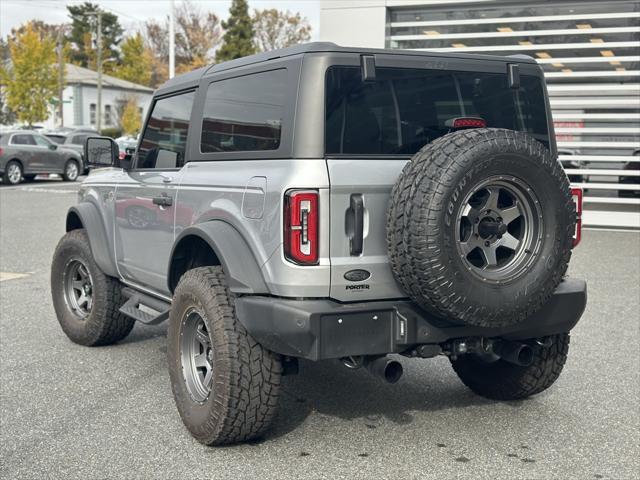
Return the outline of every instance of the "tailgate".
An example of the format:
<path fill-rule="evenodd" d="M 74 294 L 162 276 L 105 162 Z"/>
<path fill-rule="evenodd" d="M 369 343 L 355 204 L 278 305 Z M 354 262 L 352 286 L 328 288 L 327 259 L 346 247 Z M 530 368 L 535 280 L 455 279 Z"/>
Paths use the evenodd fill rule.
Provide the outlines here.
<path fill-rule="evenodd" d="M 386 214 L 391 190 L 406 161 L 397 159 L 328 159 L 327 164 L 330 181 L 330 217 L 331 297 L 341 301 L 355 301 L 384 299 L 405 297 L 393 277 L 388 261 L 386 239 Z M 362 203 L 362 244 L 361 253 L 353 252 L 354 240 L 357 248 L 357 222 L 355 217 L 360 215 L 358 205 L 360 199 Z M 370 277 L 365 280 L 355 281 L 346 279 L 344 275 L 353 270 L 364 270 L 370 273 Z"/>

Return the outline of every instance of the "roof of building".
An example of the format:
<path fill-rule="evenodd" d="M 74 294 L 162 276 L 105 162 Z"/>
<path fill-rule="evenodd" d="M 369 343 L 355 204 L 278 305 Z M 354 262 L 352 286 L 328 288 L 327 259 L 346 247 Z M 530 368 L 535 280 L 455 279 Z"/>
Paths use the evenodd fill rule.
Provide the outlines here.
<path fill-rule="evenodd" d="M 97 86 L 98 74 L 94 71 L 74 64 L 66 63 L 66 77 L 65 79 L 67 84 L 76 84 Z M 102 82 L 103 88 L 113 88 L 125 90 L 129 90 L 147 93 L 153 93 L 153 89 L 142 85 L 108 75 L 102 74 Z"/>
<path fill-rule="evenodd" d="M 458 53 L 442 53 L 427 51 L 406 50 L 398 49 L 380 49 L 356 47 L 343 47 L 331 42 L 311 42 L 303 44 L 299 44 L 280 49 L 256 54 L 200 68 L 191 72 L 179 75 L 167 81 L 159 87 L 158 91 L 172 90 L 178 87 L 182 88 L 194 84 L 202 77 L 207 74 L 215 73 L 235 68 L 263 62 L 268 60 L 301 54 L 319 52 L 330 52 L 372 54 L 382 54 L 424 56 L 448 58 L 454 57 L 472 60 L 497 61 L 503 61 L 516 58 L 523 63 L 536 63 L 534 58 L 524 55 L 510 56 L 510 57 L 480 54 Z"/>

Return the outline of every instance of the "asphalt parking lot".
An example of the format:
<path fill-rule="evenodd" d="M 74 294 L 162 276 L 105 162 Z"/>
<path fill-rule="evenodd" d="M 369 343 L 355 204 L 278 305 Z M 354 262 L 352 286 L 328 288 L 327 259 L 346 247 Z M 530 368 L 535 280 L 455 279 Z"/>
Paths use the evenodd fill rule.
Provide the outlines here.
<path fill-rule="evenodd" d="M 77 184 L 40 182 L 0 189 L 0 435 L 0 478 L 251 478 L 264 479 L 303 478 L 396 478 L 595 479 L 637 479 L 640 469 L 640 233 L 587 231 L 572 261 L 570 274 L 588 279 L 590 296 L 586 313 L 572 336 L 570 355 L 563 374 L 551 390 L 523 402 L 498 403 L 475 396 L 459 382 L 445 358 L 433 360 L 403 360 L 405 375 L 396 386 L 384 385 L 363 371 L 349 371 L 336 362 L 302 364 L 300 376 L 285 378 L 279 416 L 273 430 L 260 442 L 222 448 L 207 448 L 194 441 L 182 425 L 173 403 L 165 362 L 165 326 L 149 327 L 137 325 L 131 335 L 118 345 L 91 349 L 73 344 L 63 334 L 54 315 L 49 292 L 49 268 L 53 250 L 64 229 L 66 209 L 75 202 Z"/>

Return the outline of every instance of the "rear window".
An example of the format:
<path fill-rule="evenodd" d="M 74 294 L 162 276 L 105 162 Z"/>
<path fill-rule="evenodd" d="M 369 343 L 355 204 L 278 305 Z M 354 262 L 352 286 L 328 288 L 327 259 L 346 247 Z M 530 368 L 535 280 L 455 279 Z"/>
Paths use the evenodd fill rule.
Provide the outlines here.
<path fill-rule="evenodd" d="M 286 80 L 286 69 L 278 69 L 215 82 L 208 87 L 204 108 L 201 139 L 201 153 L 244 151 L 260 151 L 277 150 L 280 144 L 284 107 Z"/>
<path fill-rule="evenodd" d="M 508 88 L 506 74 L 408 69 L 376 68 L 376 81 L 363 83 L 360 67 L 339 67 L 328 69 L 326 80 L 326 114 L 325 145 L 327 154 L 414 154 L 424 145 L 450 132 L 451 120 L 461 117 L 482 118 L 488 127 L 512 129 L 529 133 L 549 148 L 549 141 L 544 94 L 540 79 L 533 76 L 521 75 L 520 89 Z"/>

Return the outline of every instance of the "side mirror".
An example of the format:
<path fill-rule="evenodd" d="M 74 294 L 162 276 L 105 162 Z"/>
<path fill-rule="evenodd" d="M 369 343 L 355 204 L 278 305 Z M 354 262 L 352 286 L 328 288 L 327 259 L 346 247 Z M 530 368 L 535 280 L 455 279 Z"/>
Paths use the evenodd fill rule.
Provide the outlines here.
<path fill-rule="evenodd" d="M 53 144 L 51 144 L 47 147 L 51 150 L 57 150 L 58 146 L 57 148 L 57 145 Z"/>
<path fill-rule="evenodd" d="M 97 167 L 118 166 L 118 161 L 119 149 L 114 140 L 108 137 L 88 137 L 85 142 L 84 153 L 84 157 L 88 166 L 91 167 Z"/>

